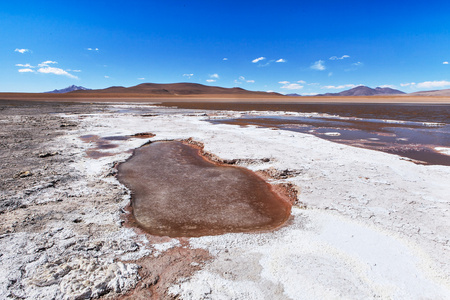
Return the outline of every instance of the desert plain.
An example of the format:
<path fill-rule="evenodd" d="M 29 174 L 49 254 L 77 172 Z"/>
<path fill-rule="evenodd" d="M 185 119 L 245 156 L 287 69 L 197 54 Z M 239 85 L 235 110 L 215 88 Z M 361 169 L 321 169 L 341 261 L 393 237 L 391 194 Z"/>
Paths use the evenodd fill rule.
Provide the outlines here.
<path fill-rule="evenodd" d="M 187 105 L 183 108 L 164 106 L 164 102 L 261 102 L 284 102 L 421 103 L 449 105 L 449 98 L 420 96 L 323 98 L 305 97 L 286 100 L 286 97 L 226 97 L 222 96 L 150 98 L 140 95 L 114 96 L 108 95 L 82 96 L 2 94 L 0 104 L 1 139 L 0 198 L 0 299 L 86 299 L 93 298 L 116 299 L 450 299 L 450 211 L 450 166 L 420 164 L 396 155 L 336 143 L 307 134 L 270 128 L 210 123 L 213 119 L 230 118 L 249 113 L 261 115 L 287 114 L 281 111 L 242 112 L 223 109 L 201 109 Z M 268 183 L 289 185 L 297 194 L 288 221 L 276 230 L 193 237 L 167 237 L 150 235 L 132 223 L 130 204 L 133 193 L 117 179 L 117 165 L 130 157 L 134 150 L 149 142 L 173 140 L 201 143 L 205 153 L 266 176 Z"/>

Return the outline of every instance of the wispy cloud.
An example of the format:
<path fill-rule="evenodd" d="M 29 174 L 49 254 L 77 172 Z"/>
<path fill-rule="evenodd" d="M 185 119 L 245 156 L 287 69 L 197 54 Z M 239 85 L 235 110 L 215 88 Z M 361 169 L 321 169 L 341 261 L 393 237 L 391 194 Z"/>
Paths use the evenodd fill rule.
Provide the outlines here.
<path fill-rule="evenodd" d="M 73 75 L 62 69 L 54 67 L 45 66 L 38 69 L 37 72 L 46 74 L 50 74 L 66 76 L 70 78 L 77 79 L 78 79 L 78 77 Z"/>
<path fill-rule="evenodd" d="M 99 48 L 86 48 L 86 50 L 91 51 L 99 51 Z"/>
<path fill-rule="evenodd" d="M 13 51 L 18 52 L 22 54 L 26 53 L 27 52 L 32 52 L 28 49 L 21 49 L 17 48 Z"/>
<path fill-rule="evenodd" d="M 50 65 L 51 64 L 57 64 L 57 62 L 55 61 L 51 61 L 47 60 L 49 61 L 45 61 L 37 65 L 40 67 L 46 67 Z"/>
<path fill-rule="evenodd" d="M 109 79 L 111 77 L 106 75 L 105 74 L 104 78 Z"/>
<path fill-rule="evenodd" d="M 240 84 L 244 82 L 249 83 L 255 83 L 255 80 L 249 80 L 247 79 L 243 76 L 239 76 L 238 80 L 234 80 L 234 83 Z"/>
<path fill-rule="evenodd" d="M 412 82 L 408 83 L 401 83 L 400 86 L 404 87 L 417 88 L 422 89 L 426 89 L 441 88 L 450 87 L 450 81 L 443 80 L 441 81 L 427 81 L 419 83 Z"/>
<path fill-rule="evenodd" d="M 353 88 L 358 86 L 360 85 L 348 84 L 344 84 L 346 85 L 342 85 L 334 86 L 332 85 L 320 87 L 323 89 L 336 89 Z"/>
<path fill-rule="evenodd" d="M 31 66 L 31 65 L 27 63 L 28 64 L 16 64 L 15 66 L 27 68 L 34 68 L 34 66 Z"/>
<path fill-rule="evenodd" d="M 23 67 L 20 69 L 18 69 L 18 72 L 23 73 L 33 73 L 50 74 L 66 76 L 70 78 L 77 79 L 78 79 L 78 77 L 69 73 L 68 71 L 77 72 L 81 72 L 81 70 L 64 70 L 60 68 L 52 67 L 49 65 L 53 64 L 57 64 L 57 62 L 48 60 L 38 64 L 38 69 L 36 70 L 32 70 L 37 67 L 35 67 L 27 63 L 28 64 L 16 64 L 17 67 Z"/>
<path fill-rule="evenodd" d="M 218 79 L 219 77 L 220 76 L 216 73 L 214 74 L 209 75 L 210 78 L 213 78 Z"/>
<path fill-rule="evenodd" d="M 136 78 L 139 80 L 145 80 L 145 78 Z"/>
<path fill-rule="evenodd" d="M 364 63 L 357 61 L 359 62 L 352 63 L 350 67 L 350 68 L 345 69 L 344 71 L 348 72 L 349 71 L 355 71 L 359 69 L 359 68 L 364 66 Z"/>
<path fill-rule="evenodd" d="M 282 58 L 281 58 L 277 60 L 276 59 L 276 63 L 284 63 L 288 61 Z"/>
<path fill-rule="evenodd" d="M 385 85 L 381 85 L 378 87 L 385 88 L 390 88 L 394 89 L 397 87 L 395 85 L 391 85 L 387 84 Z"/>
<path fill-rule="evenodd" d="M 215 82 L 217 81 L 213 79 L 207 79 L 206 82 L 210 83 Z"/>
<path fill-rule="evenodd" d="M 17 71 L 21 73 L 25 73 L 29 72 L 33 73 L 36 72 L 32 69 L 28 68 L 22 68 L 24 69 L 20 69 Z"/>
<path fill-rule="evenodd" d="M 416 86 L 419 88 L 441 88 L 450 86 L 450 82 L 448 81 L 443 80 L 441 81 L 427 81 L 419 83 Z"/>
<path fill-rule="evenodd" d="M 324 64 L 324 61 L 322 60 L 321 60 L 314 62 L 310 67 L 311 69 L 321 71 L 325 70 L 326 68 Z"/>
<path fill-rule="evenodd" d="M 186 77 L 189 79 L 193 76 L 195 75 L 192 73 L 190 74 L 184 74 L 181 76 Z"/>
<path fill-rule="evenodd" d="M 448 65 L 450 63 L 448 61 L 444 61 L 443 63 L 444 65 Z"/>
<path fill-rule="evenodd" d="M 305 87 L 297 83 L 291 83 L 288 81 L 281 81 L 278 83 L 282 84 L 281 88 L 283 89 L 294 90 L 303 89 L 301 88 Z"/>
<path fill-rule="evenodd" d="M 347 58 L 351 57 L 348 55 L 344 55 L 340 57 L 336 56 L 333 56 L 328 59 L 332 60 L 342 60 L 346 58 Z"/>
<path fill-rule="evenodd" d="M 227 58 L 223 58 L 224 61 L 227 61 L 229 59 Z"/>
<path fill-rule="evenodd" d="M 252 59 L 252 63 L 259 63 L 257 62 L 267 59 L 264 57 L 260 57 L 258 58 L 257 58 L 253 60 Z"/>

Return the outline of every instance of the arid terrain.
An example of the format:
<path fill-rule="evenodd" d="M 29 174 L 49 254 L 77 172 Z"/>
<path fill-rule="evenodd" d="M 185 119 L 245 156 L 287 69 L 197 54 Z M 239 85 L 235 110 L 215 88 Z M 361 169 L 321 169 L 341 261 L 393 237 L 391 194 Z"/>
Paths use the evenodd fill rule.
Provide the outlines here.
<path fill-rule="evenodd" d="M 238 111 L 170 108 L 134 102 L 171 102 L 181 98 L 134 98 L 130 96 L 112 99 L 108 94 L 103 98 L 16 94 L 2 94 L 0 104 L 1 139 L 0 202 L 2 223 L 0 229 L 0 299 L 202 299 L 446 299 L 450 297 L 449 217 L 450 167 L 419 165 L 390 154 L 338 144 L 306 134 L 252 126 L 214 125 L 206 121 L 240 115 Z M 203 143 L 206 152 L 251 170 L 268 174 L 270 184 L 290 184 L 299 193 L 290 218 L 284 226 L 272 232 L 238 233 L 192 238 L 175 238 L 151 236 L 129 223 L 131 192 L 116 179 L 117 164 L 129 158 L 135 149 L 150 141 L 187 140 Z M 449 103 L 448 98 L 398 96 L 373 98 L 375 102 L 397 101 Z M 257 101 L 257 98 L 239 98 L 239 102 Z M 317 101 L 317 98 L 301 97 L 301 101 Z M 359 103 L 367 98 L 350 98 Z"/>

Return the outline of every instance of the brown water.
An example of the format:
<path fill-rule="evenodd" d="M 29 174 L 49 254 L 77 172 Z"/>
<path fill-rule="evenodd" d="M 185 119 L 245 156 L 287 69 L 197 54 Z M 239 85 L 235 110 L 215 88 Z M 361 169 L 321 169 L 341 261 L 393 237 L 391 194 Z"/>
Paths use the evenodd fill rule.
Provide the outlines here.
<path fill-rule="evenodd" d="M 140 227 L 152 234 L 157 235 L 175 237 L 190 237 L 221 234 L 231 232 L 246 232 L 275 229 L 283 224 L 289 218 L 291 205 L 273 192 L 270 185 L 249 170 L 242 168 L 230 166 L 221 166 L 205 160 L 200 154 L 198 149 L 179 142 L 156 142 L 137 149 L 132 157 L 118 166 L 118 179 L 132 190 L 132 207 L 135 220 Z"/>

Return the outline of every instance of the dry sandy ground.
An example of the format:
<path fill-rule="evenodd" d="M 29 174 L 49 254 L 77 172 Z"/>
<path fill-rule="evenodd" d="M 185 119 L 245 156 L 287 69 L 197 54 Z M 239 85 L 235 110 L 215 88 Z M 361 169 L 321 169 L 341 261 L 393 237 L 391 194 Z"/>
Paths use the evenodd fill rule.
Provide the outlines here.
<path fill-rule="evenodd" d="M 431 95 L 416 95 L 406 94 L 402 95 L 370 96 L 339 96 L 335 97 L 319 96 L 305 96 L 299 97 L 264 95 L 256 95 L 238 94 L 234 95 L 228 94 L 211 94 L 184 96 L 166 96 L 162 97 L 159 95 L 128 93 L 93 93 L 81 94 L 75 93 L 57 94 L 35 93 L 0 93 L 0 99 L 11 100 L 36 101 L 51 101 L 89 103 L 92 102 L 127 103 L 172 102 L 231 102 L 254 103 L 401 103 L 406 104 L 411 103 L 446 104 L 450 103 L 450 96 L 443 94 Z"/>
<path fill-rule="evenodd" d="M 150 299 L 450 299 L 449 215 L 450 167 L 417 165 L 393 155 L 333 143 L 305 134 L 262 128 L 209 124 L 206 119 L 237 113 L 228 112 L 216 113 L 212 116 L 201 112 L 156 108 L 150 113 L 141 106 L 126 112 L 116 113 L 113 106 L 82 105 L 76 106 L 29 106 L 19 107 L 1 106 L 1 166 L 0 299 L 80 299 L 102 297 L 107 298 Z M 82 135 L 126 136 L 144 132 L 154 133 L 153 141 L 191 138 L 205 144 L 205 150 L 224 159 L 238 159 L 244 167 L 276 174 L 287 170 L 288 178 L 274 179 L 273 183 L 287 182 L 295 185 L 300 192 L 289 222 L 277 231 L 262 233 L 232 234 L 185 239 L 173 239 L 150 236 L 123 225 L 131 193 L 115 179 L 114 165 L 130 156 L 130 151 L 150 140 L 134 138 L 110 142 L 118 147 L 97 151 L 109 154 L 96 160 L 85 155 L 97 145 L 79 139 Z"/>

